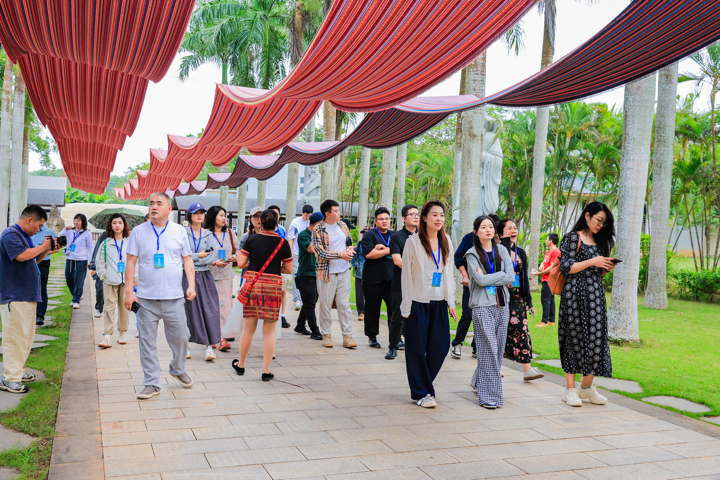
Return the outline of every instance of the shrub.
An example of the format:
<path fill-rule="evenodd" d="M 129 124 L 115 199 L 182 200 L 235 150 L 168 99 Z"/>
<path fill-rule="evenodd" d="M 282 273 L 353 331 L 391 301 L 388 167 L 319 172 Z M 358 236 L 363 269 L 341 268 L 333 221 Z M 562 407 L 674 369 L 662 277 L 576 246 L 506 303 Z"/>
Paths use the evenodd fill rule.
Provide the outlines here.
<path fill-rule="evenodd" d="M 707 299 L 712 303 L 715 297 L 720 297 L 720 272 L 683 270 L 679 269 L 672 269 L 668 274 L 675 282 L 677 294 L 682 298 L 693 298 L 697 301 L 703 299 Z"/>

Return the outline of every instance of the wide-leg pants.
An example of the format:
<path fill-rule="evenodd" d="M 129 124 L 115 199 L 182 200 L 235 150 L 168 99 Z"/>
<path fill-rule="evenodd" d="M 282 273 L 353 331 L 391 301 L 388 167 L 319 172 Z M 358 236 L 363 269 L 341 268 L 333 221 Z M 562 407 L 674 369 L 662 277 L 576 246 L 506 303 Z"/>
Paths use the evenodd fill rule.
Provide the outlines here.
<path fill-rule="evenodd" d="M 25 372 L 26 362 L 31 350 L 36 328 L 35 318 L 37 302 L 11 302 L 0 305 L 0 316 L 2 321 L 3 341 L 3 351 L 4 379 L 8 382 L 20 382 Z"/>
<path fill-rule="evenodd" d="M 87 272 L 87 268 L 88 260 L 82 261 L 66 260 L 65 273 L 66 283 L 70 292 L 72 295 L 72 302 L 79 304 L 83 295 L 84 283 Z"/>
<path fill-rule="evenodd" d="M 403 330 L 405 341 L 405 352 L 407 376 L 413 400 L 419 400 L 429 395 L 435 397 L 433 382 L 439 372 L 450 349 L 450 342 L 448 308 L 447 302 L 443 300 L 426 303 L 412 302 L 411 312 L 408 318 L 404 321 Z"/>
<path fill-rule="evenodd" d="M 51 263 L 48 255 L 48 258 L 39 263 L 38 266 L 40 270 L 41 276 L 41 297 L 42 301 L 37 304 L 36 315 L 37 317 L 44 318 L 47 310 L 48 302 L 47 286 L 49 278 L 49 274 Z"/>
<path fill-rule="evenodd" d="M 472 309 L 472 314 L 474 330 L 474 335 L 477 351 L 477 366 L 471 381 L 472 386 L 477 389 L 479 404 L 490 403 L 495 403 L 499 406 L 503 406 L 503 390 L 501 378 L 501 368 L 505 347 L 509 317 L 509 309 L 507 305 L 503 307 L 478 307 Z"/>

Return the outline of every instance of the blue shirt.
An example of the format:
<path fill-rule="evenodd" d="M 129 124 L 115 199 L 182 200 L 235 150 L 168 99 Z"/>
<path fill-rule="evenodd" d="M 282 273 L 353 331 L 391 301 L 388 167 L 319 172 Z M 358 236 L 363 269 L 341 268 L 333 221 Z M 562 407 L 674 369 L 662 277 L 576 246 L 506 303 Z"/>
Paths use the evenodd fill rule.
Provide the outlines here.
<path fill-rule="evenodd" d="M 35 258 L 23 262 L 16 260 L 16 257 L 24 252 L 32 246 L 21 230 L 13 225 L 3 231 L 0 237 L 0 304 L 6 304 L 10 302 L 41 302 L 40 272 Z"/>
<path fill-rule="evenodd" d="M 287 237 L 285 229 L 281 226 L 279 224 L 276 228 L 275 233 L 277 233 L 282 238 L 287 240 Z"/>
<path fill-rule="evenodd" d="M 473 239 L 473 231 L 464 236 L 454 255 L 454 261 L 455 265 L 458 269 L 462 266 L 468 268 L 464 257 L 468 250 L 474 246 Z"/>
<path fill-rule="evenodd" d="M 54 238 L 57 236 L 56 232 L 52 229 L 43 224 L 39 232 L 35 235 L 31 237 L 34 246 L 36 247 L 41 245 L 46 237 L 50 236 Z"/>

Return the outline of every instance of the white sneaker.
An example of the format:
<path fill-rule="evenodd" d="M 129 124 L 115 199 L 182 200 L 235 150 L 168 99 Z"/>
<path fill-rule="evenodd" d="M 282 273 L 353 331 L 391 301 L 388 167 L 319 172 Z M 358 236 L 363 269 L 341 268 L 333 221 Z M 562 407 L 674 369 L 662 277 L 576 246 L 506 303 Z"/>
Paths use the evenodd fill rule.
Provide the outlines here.
<path fill-rule="evenodd" d="M 122 345 L 124 345 L 127 343 L 124 337 L 124 335 L 125 334 L 121 333 L 118 338 L 117 342 Z"/>
<path fill-rule="evenodd" d="M 208 361 L 212 361 L 216 359 L 216 356 L 212 348 L 213 347 L 208 347 L 205 353 L 205 360 Z"/>
<path fill-rule="evenodd" d="M 135 337 L 135 338 L 139 338 L 139 332 L 136 332 Z"/>
<path fill-rule="evenodd" d="M 535 367 L 531 367 L 526 373 L 525 371 L 523 378 L 525 382 L 529 382 L 533 380 L 539 379 L 544 377 L 544 375 L 539 369 Z"/>
<path fill-rule="evenodd" d="M 437 406 L 436 400 L 432 396 L 428 394 L 426 397 L 417 401 L 417 405 L 422 407 L 425 408 L 433 408 Z"/>
<path fill-rule="evenodd" d="M 191 352 L 188 350 L 187 352 L 186 359 L 191 359 Z"/>
<path fill-rule="evenodd" d="M 103 341 L 101 341 L 98 345 L 98 347 L 102 349 L 111 348 L 112 346 L 111 340 L 111 336 L 109 335 L 105 335 Z"/>
<path fill-rule="evenodd" d="M 296 303 L 295 301 L 295 310 L 297 311 L 301 310 L 302 306 L 303 305 L 301 301 L 297 301 Z"/>
<path fill-rule="evenodd" d="M 78 309 L 80 308 L 80 304 L 78 303 L 71 303 L 72 308 L 74 309 Z"/>
<path fill-rule="evenodd" d="M 581 399 L 588 399 L 593 404 L 600 405 L 604 405 L 608 403 L 608 399 L 597 392 L 595 385 L 591 385 L 590 389 L 583 389 L 580 387 L 576 388 L 578 397 Z"/>
<path fill-rule="evenodd" d="M 96 309 L 94 313 L 94 317 L 97 318 L 101 317 L 102 313 L 101 311 L 100 313 L 100 311 Z"/>
<path fill-rule="evenodd" d="M 563 401 L 569 406 L 582 407 L 582 400 L 579 398 L 578 393 L 576 388 L 567 388 L 563 396 Z"/>

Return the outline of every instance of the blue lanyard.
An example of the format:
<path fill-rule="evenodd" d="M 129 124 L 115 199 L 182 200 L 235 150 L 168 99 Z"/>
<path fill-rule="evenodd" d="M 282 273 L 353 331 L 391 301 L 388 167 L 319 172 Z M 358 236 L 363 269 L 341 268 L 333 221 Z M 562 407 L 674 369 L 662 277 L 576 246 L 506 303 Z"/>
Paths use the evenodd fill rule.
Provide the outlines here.
<path fill-rule="evenodd" d="M 439 247 L 438 250 L 438 256 L 436 260 L 434 253 L 435 252 L 431 252 L 433 260 L 435 264 L 437 269 L 440 270 L 440 259 L 441 251 Z"/>
<path fill-rule="evenodd" d="M 223 238 L 222 242 L 219 240 L 217 236 L 213 233 L 213 235 L 217 241 L 221 248 L 224 248 L 224 244 L 225 236 L 226 232 L 224 230 L 222 239 Z"/>
<path fill-rule="evenodd" d="M 491 251 L 493 260 L 492 261 L 490 257 L 484 249 L 483 250 L 485 254 L 488 261 L 488 267 L 489 271 L 488 273 L 490 274 L 494 273 L 494 246 L 493 246 Z"/>
<path fill-rule="evenodd" d="M 155 229 L 154 224 L 151 224 L 152 227 L 154 232 L 155 232 L 157 239 L 157 250 L 159 253 L 159 248 L 160 244 L 159 239 L 160 241 L 160 235 L 162 235 L 165 231 L 166 230 L 169 223 L 169 221 L 167 221 L 165 226 L 163 230 L 158 234 L 157 230 Z"/>
<path fill-rule="evenodd" d="M 513 260 L 513 270 L 514 272 L 517 264 L 517 250 L 515 246 L 514 251 L 514 255 L 515 253 Z"/>
<path fill-rule="evenodd" d="M 27 235 L 18 224 L 15 224 L 15 226 L 20 232 L 27 241 L 28 243 L 28 248 L 33 248 L 33 243 L 31 239 Z M 35 265 L 39 275 L 41 274 L 39 267 L 36 260 L 34 258 L 32 259 L 31 259 Z"/>
<path fill-rule="evenodd" d="M 78 236 L 82 235 L 83 232 L 84 234 L 84 230 L 78 233 L 74 233 L 77 231 L 74 231 L 73 236 L 73 242 L 72 240 L 71 245 L 75 243 L 75 242 L 78 237 Z"/>
<path fill-rule="evenodd" d="M 375 229 L 378 234 L 382 240 L 385 245 L 389 248 L 391 238 L 391 234 L 389 230 L 388 233 L 388 239 L 386 242 L 383 236 L 376 227 Z"/>
<path fill-rule="evenodd" d="M 189 226 L 190 230 L 193 237 L 193 245 L 195 249 L 195 253 L 198 253 L 199 248 L 202 238 L 202 227 L 200 230 L 199 237 L 197 240 L 197 245 L 195 241 L 196 240 L 192 226 Z"/>
<path fill-rule="evenodd" d="M 114 240 L 116 249 L 119 255 L 119 261 L 122 262 L 122 249 L 124 241 L 124 240 L 125 239 L 121 240 L 121 244 L 119 248 L 118 247 L 116 240 L 115 238 Z"/>

